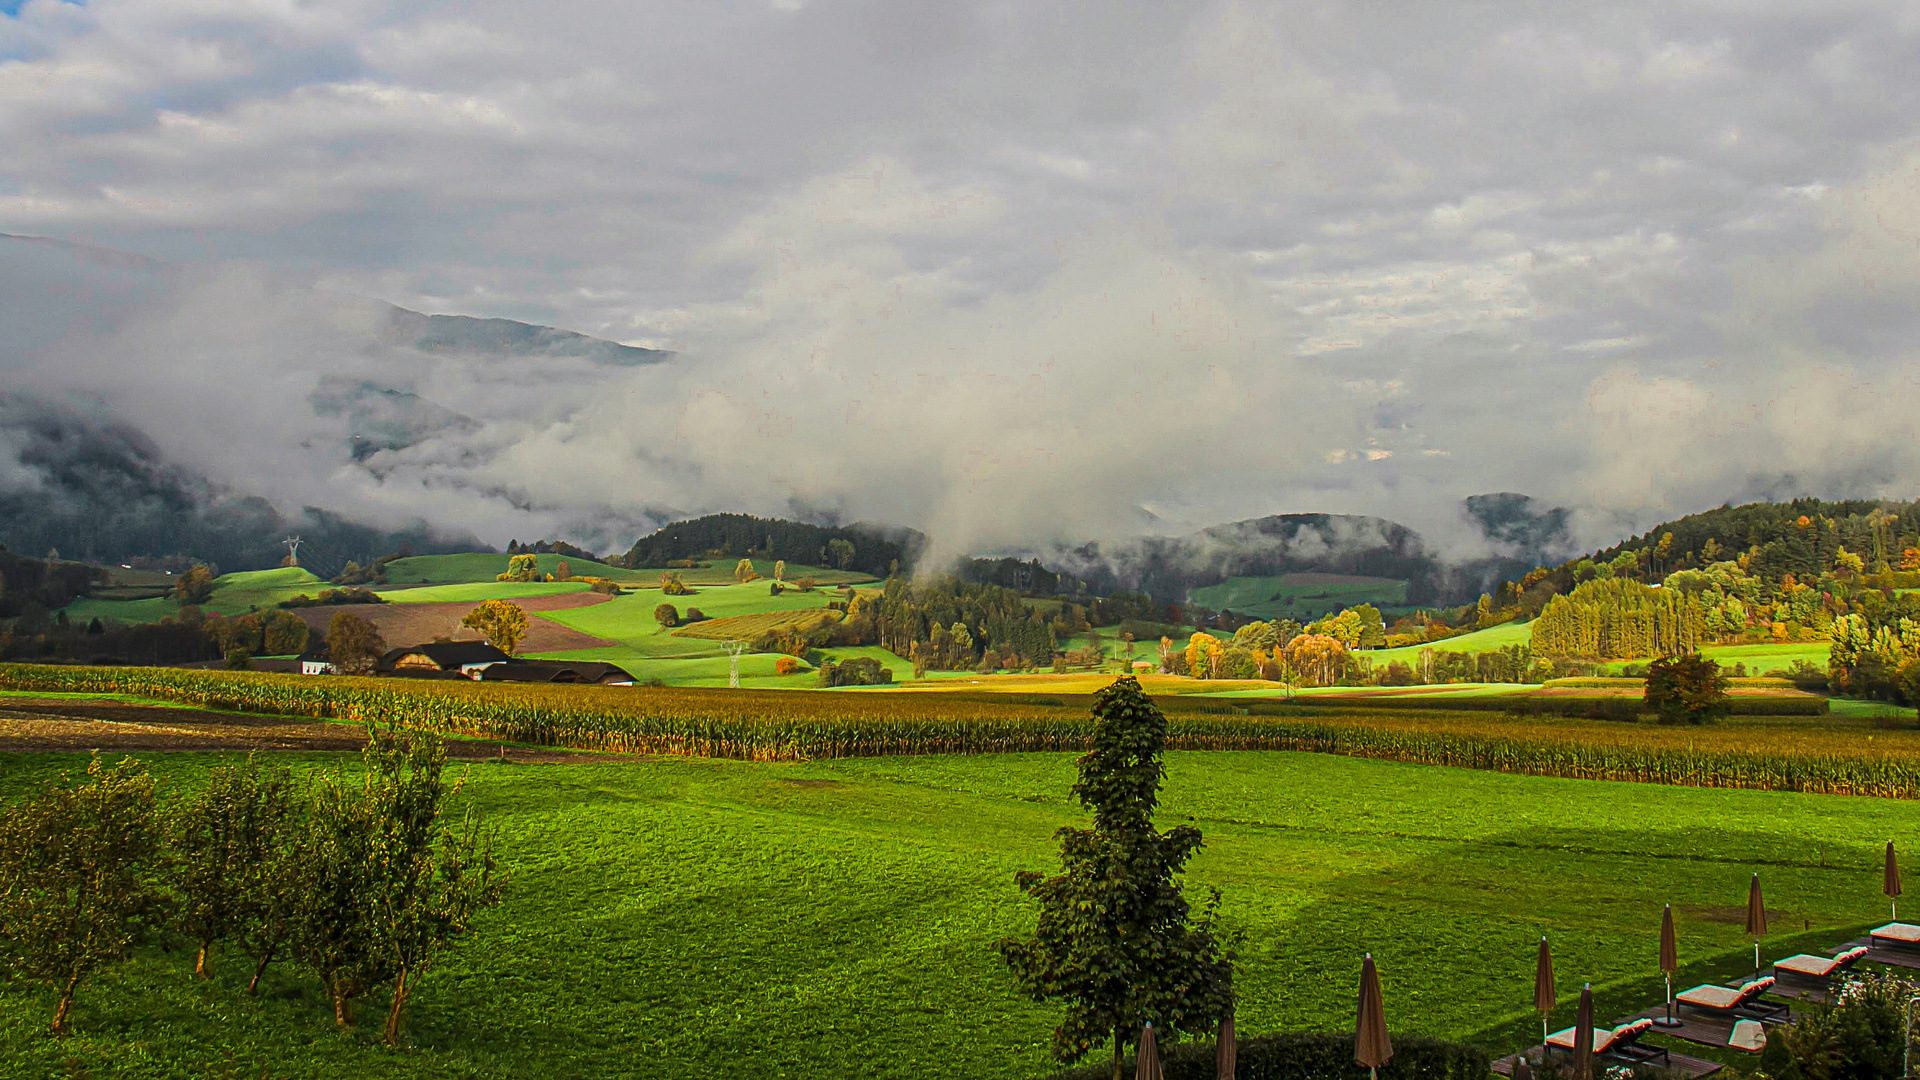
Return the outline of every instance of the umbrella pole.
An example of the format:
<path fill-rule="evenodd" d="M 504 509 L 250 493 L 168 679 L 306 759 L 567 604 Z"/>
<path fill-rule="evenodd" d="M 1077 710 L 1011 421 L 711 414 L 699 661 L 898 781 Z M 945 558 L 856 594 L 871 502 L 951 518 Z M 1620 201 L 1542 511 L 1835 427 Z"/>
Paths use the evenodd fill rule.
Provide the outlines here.
<path fill-rule="evenodd" d="M 1673 1026 L 1673 1001 L 1671 985 L 1671 974 L 1665 974 L 1666 994 L 1666 1026 Z"/>
<path fill-rule="evenodd" d="M 1757 938 L 1754 945 L 1755 967 L 1756 979 L 1759 975 L 1760 969 L 1760 944 Z"/>

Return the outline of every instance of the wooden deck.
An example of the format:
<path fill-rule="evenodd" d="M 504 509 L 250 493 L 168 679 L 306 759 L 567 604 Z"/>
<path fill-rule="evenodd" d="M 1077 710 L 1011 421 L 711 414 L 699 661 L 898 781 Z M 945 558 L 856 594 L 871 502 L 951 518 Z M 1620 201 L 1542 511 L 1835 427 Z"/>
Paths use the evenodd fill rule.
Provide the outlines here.
<path fill-rule="evenodd" d="M 1657 1026 L 1651 1033 L 1663 1035 L 1718 1049 L 1733 1050 L 1730 1040 L 1735 1022 L 1743 1017 L 1704 1016 L 1694 1011 L 1676 1006 L 1674 1017 L 1681 1023 L 1674 1027 Z M 1646 1019 L 1664 1020 L 1666 1009 L 1663 1003 L 1628 1019 Z"/>
<path fill-rule="evenodd" d="M 1721 1070 L 1723 1066 L 1718 1063 L 1674 1052 L 1670 1056 L 1670 1063 L 1665 1066 L 1694 1080 L 1711 1075 Z M 1521 1055 L 1510 1055 L 1493 1062 L 1491 1068 L 1494 1073 L 1504 1076 L 1511 1076 L 1514 1064 Z M 1541 1047 L 1530 1047 L 1526 1053 L 1537 1060 Z M 1604 1057 L 1596 1059 L 1597 1063 L 1614 1064 L 1616 1059 Z"/>
<path fill-rule="evenodd" d="M 1911 969 L 1920 969 L 1920 950 L 1896 948 L 1875 943 L 1871 938 L 1861 938 L 1827 950 L 1827 955 L 1832 956 L 1851 948 L 1862 946 L 1868 947 L 1869 951 L 1863 958 L 1863 962 L 1874 963 Z"/>

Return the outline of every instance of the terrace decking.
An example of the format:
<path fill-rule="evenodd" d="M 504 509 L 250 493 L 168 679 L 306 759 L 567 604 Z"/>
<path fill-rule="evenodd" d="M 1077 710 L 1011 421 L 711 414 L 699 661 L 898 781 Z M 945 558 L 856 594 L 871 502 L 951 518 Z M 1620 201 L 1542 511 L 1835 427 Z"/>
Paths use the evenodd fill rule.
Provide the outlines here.
<path fill-rule="evenodd" d="M 1673 1014 L 1679 1025 L 1671 1027 L 1660 1026 L 1655 1029 L 1655 1033 L 1718 1049 L 1732 1049 L 1731 1040 L 1734 1024 L 1739 1020 L 1751 1017 L 1732 1017 L 1704 1016 L 1676 1008 Z M 1666 1017 L 1666 1008 L 1663 1004 L 1634 1015 L 1628 1020 L 1646 1018 L 1661 1021 Z"/>
<path fill-rule="evenodd" d="M 1711 1075 L 1721 1070 L 1723 1066 L 1718 1063 L 1674 1052 L 1670 1056 L 1670 1065 L 1664 1066 L 1693 1080 Z M 1492 1063 L 1491 1068 L 1494 1073 L 1504 1076 L 1511 1076 L 1515 1063 L 1521 1055 L 1516 1054 L 1501 1058 Z M 1542 1047 L 1534 1046 L 1525 1051 L 1527 1055 L 1534 1056 L 1540 1053 Z M 1613 1061 L 1603 1057 L 1599 1061 Z"/>
<path fill-rule="evenodd" d="M 1888 947 L 1866 936 L 1825 951 L 1830 957 L 1853 947 L 1865 946 L 1869 950 L 1862 960 L 1868 963 L 1875 963 L 1910 969 L 1920 969 L 1920 949 L 1913 949 Z"/>

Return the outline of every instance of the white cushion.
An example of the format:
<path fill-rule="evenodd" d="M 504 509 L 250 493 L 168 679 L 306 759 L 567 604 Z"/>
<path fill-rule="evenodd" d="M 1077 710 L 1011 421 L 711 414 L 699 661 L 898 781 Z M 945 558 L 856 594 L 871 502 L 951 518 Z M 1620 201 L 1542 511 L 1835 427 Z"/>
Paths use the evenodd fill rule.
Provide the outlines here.
<path fill-rule="evenodd" d="M 1757 1052 L 1765 1047 L 1766 1039 L 1765 1032 L 1762 1024 L 1755 1020 L 1743 1019 L 1735 1023 L 1728 1044 L 1733 1048 L 1751 1052 Z"/>
<path fill-rule="evenodd" d="M 1676 995 L 1676 1000 L 1690 1004 L 1719 1009 L 1731 1008 L 1742 1001 L 1743 997 L 1741 991 L 1714 985 L 1702 985 Z"/>
<path fill-rule="evenodd" d="M 1806 954 L 1800 954 L 1777 961 L 1774 966 L 1777 971 L 1782 970 L 1814 977 L 1825 977 L 1843 963 L 1839 958 L 1830 959 Z"/>
<path fill-rule="evenodd" d="M 1920 926 L 1902 923 L 1891 923 L 1870 931 L 1871 938 L 1920 944 Z"/>
<path fill-rule="evenodd" d="M 1597 1053 L 1603 1052 L 1612 1045 L 1618 1032 L 1597 1025 L 1593 1030 L 1593 1050 Z M 1574 1028 L 1570 1027 L 1549 1035 L 1546 1041 L 1550 1045 L 1572 1050 L 1576 1047 Z"/>

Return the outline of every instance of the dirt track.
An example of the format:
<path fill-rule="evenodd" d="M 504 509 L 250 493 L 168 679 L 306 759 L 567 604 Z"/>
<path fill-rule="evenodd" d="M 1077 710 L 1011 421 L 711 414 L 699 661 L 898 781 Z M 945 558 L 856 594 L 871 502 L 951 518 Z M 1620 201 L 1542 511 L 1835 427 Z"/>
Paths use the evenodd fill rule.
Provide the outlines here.
<path fill-rule="evenodd" d="M 233 751 L 359 751 L 365 744 L 364 728 L 351 724 L 118 703 L 50 699 L 0 698 L 0 752 L 83 752 L 96 749 L 107 752 Z M 448 739 L 448 757 L 458 760 L 501 759 L 523 763 L 603 763 L 647 760 L 639 756 L 594 754 L 521 747 L 483 740 Z"/>
<path fill-rule="evenodd" d="M 371 621 L 390 646 L 403 646 L 429 642 L 440 636 L 456 640 L 481 640 L 482 635 L 461 625 L 461 621 L 476 605 L 468 602 L 359 604 L 292 609 L 308 626 L 317 638 L 323 638 L 335 613 L 349 612 Z M 528 634 L 518 648 L 519 653 L 546 652 L 609 647 L 614 644 L 539 617 L 540 612 L 591 606 L 611 598 L 604 594 L 580 592 L 513 600 L 530 615 Z"/>

